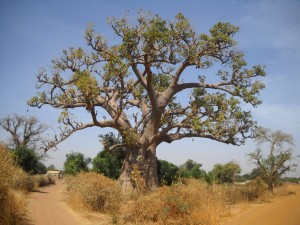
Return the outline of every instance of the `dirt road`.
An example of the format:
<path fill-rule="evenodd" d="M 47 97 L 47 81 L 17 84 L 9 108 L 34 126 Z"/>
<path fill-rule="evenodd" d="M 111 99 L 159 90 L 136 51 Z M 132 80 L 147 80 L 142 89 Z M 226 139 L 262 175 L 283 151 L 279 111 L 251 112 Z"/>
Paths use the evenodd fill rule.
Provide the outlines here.
<path fill-rule="evenodd" d="M 90 225 L 89 221 L 88 221 L 81 217 L 76 213 L 71 210 L 66 204 L 64 200 L 64 195 L 63 193 L 65 185 L 61 182 L 58 182 L 54 185 L 44 187 L 39 189 L 39 191 L 34 192 L 29 195 L 29 209 L 30 215 L 29 215 L 33 225 Z"/>
<path fill-rule="evenodd" d="M 277 197 L 268 203 L 259 204 L 253 205 L 247 210 L 237 216 L 232 218 L 223 225 L 300 225 L 300 185 L 294 185 L 289 188 L 296 194 L 292 194 L 287 196 L 281 197 Z"/>

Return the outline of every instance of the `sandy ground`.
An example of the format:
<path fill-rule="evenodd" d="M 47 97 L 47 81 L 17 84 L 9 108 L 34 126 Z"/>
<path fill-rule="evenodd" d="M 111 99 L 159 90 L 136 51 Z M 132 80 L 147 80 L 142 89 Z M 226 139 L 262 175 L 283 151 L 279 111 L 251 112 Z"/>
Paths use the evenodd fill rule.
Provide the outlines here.
<path fill-rule="evenodd" d="M 248 209 L 241 213 L 229 219 L 224 225 L 300 225 L 300 185 L 292 185 L 288 188 L 295 193 L 287 196 L 282 196 L 276 197 L 267 203 L 259 204 L 252 204 Z"/>
<path fill-rule="evenodd" d="M 83 218 L 72 210 L 71 208 L 66 205 L 64 198 L 64 192 L 65 184 L 62 182 L 57 182 L 56 184 L 41 188 L 38 191 L 30 193 L 29 198 L 29 216 L 32 224 L 35 225 L 90 225 L 90 222 Z"/>

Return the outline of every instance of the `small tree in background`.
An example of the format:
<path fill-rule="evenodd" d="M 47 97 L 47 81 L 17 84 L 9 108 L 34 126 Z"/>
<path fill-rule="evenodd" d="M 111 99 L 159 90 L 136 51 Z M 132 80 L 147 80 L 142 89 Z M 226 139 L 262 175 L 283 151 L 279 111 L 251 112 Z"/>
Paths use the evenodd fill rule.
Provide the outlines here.
<path fill-rule="evenodd" d="M 236 176 L 241 173 L 241 169 L 238 163 L 234 162 L 235 161 L 231 161 L 225 164 L 215 164 L 213 170 L 211 171 L 218 183 L 234 183 L 235 181 Z"/>
<path fill-rule="evenodd" d="M 16 114 L 12 114 L 1 118 L 0 121 L 0 126 L 11 135 L 8 145 L 12 148 L 25 148 L 36 149 L 38 145 L 41 145 L 44 139 L 41 135 L 46 131 L 48 127 L 44 124 L 38 121 L 37 117 L 30 117 L 20 116 Z"/>
<path fill-rule="evenodd" d="M 274 132 L 266 128 L 261 127 L 256 130 L 255 137 L 258 147 L 256 151 L 248 154 L 248 156 L 252 162 L 256 165 L 259 172 L 261 178 L 267 183 L 269 191 L 273 193 L 274 184 L 280 179 L 282 175 L 296 168 L 297 165 L 289 162 L 293 159 L 292 154 L 293 149 L 290 147 L 294 145 L 294 140 L 292 135 L 283 132 L 279 130 Z M 262 148 L 265 144 L 269 145 L 269 152 L 266 156 L 263 152 Z"/>
<path fill-rule="evenodd" d="M 30 174 L 42 174 L 46 173 L 47 170 L 44 164 L 39 161 L 41 159 L 33 149 L 26 148 L 24 147 L 20 147 L 12 150 L 10 150 L 13 156 L 13 158 L 17 165 L 21 167 L 24 171 Z"/>
<path fill-rule="evenodd" d="M 179 175 L 180 177 L 189 178 L 202 179 L 204 180 L 206 176 L 206 172 L 204 170 L 200 169 L 202 166 L 202 164 L 196 162 L 190 159 L 188 159 L 184 164 L 179 167 Z"/>
<path fill-rule="evenodd" d="M 158 159 L 157 161 L 158 169 L 158 177 L 160 185 L 171 185 L 175 182 L 177 181 L 178 175 L 178 170 L 179 170 L 178 166 L 175 165 L 167 161 Z"/>
<path fill-rule="evenodd" d="M 69 154 L 66 154 L 66 160 L 64 164 L 64 170 L 65 174 L 68 174 L 73 175 L 82 171 L 88 171 L 88 164 L 90 163 L 91 159 L 89 158 L 85 158 L 83 154 L 81 153 L 75 153 L 73 152 Z"/>
<path fill-rule="evenodd" d="M 92 160 L 93 170 L 94 171 L 98 173 L 101 173 L 106 176 L 112 179 L 118 179 L 126 154 L 126 149 L 123 147 L 118 147 L 116 146 L 122 143 L 121 139 L 117 136 L 110 132 L 110 133 L 103 135 L 99 135 L 101 143 L 102 141 L 103 146 L 103 150 L 97 154 L 97 156 Z"/>

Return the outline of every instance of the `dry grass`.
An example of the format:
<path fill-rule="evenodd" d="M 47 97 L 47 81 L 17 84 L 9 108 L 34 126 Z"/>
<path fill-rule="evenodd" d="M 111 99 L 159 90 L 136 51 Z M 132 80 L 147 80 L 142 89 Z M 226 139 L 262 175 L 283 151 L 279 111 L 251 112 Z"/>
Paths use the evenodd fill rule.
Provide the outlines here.
<path fill-rule="evenodd" d="M 75 210 L 80 211 L 84 211 L 87 209 L 91 211 L 95 211 L 111 215 L 113 222 L 116 223 L 118 219 L 120 204 L 121 206 L 122 200 L 121 191 L 118 183 L 100 174 L 94 173 L 88 173 L 84 172 L 74 176 L 66 177 L 67 188 L 69 192 L 68 195 L 68 202 Z"/>
<path fill-rule="evenodd" d="M 251 181 L 245 185 L 233 185 L 226 187 L 224 187 L 226 193 L 226 197 L 227 203 L 232 204 L 240 203 L 244 202 L 255 201 L 263 202 L 267 200 L 270 197 L 267 186 L 260 178 L 256 178 L 256 179 Z"/>
<path fill-rule="evenodd" d="M 0 225 L 17 225 L 29 224 L 26 218 L 27 200 L 26 202 L 25 191 L 31 188 L 32 183 L 34 186 L 34 181 L 32 182 L 27 174 L 22 170 L 15 165 L 11 156 L 9 152 L 4 145 L 0 145 Z"/>
<path fill-rule="evenodd" d="M 45 174 L 40 174 L 42 175 L 35 175 L 34 178 L 37 186 L 40 187 L 52 184 L 55 184 L 55 178 L 52 177 Z"/>
<path fill-rule="evenodd" d="M 80 212 L 86 217 L 95 221 L 96 220 L 102 224 L 135 224 L 144 225 L 148 224 L 167 225 L 218 225 L 227 217 L 239 213 L 247 208 L 251 202 L 264 202 L 273 197 L 268 193 L 266 184 L 259 178 L 245 185 L 231 185 L 227 186 L 221 185 L 210 185 L 199 180 L 189 179 L 170 187 L 166 186 L 159 188 L 151 193 L 137 195 L 133 198 L 125 200 L 125 196 L 122 196 L 118 183 L 99 174 L 93 173 L 81 173 L 76 176 L 66 178 L 68 187 L 69 204 L 75 209 Z M 282 185 L 281 189 L 276 189 L 277 193 L 293 193 Z"/>
<path fill-rule="evenodd" d="M 131 224 L 172 224 L 209 225 L 214 225 L 219 223 L 223 214 L 227 212 L 222 196 L 223 194 L 220 189 L 215 189 L 214 187 L 210 186 L 203 182 L 196 180 L 187 180 L 185 184 L 180 184 L 170 187 L 165 186 L 158 189 L 154 192 L 144 196 L 137 200 L 130 203 L 127 203 L 123 210 L 124 215 L 123 218 L 124 223 Z"/>
<path fill-rule="evenodd" d="M 22 191 L 17 190 L 9 189 L 6 194 L 4 198 L 2 198 L 0 205 L 0 224 L 3 225 L 28 225 L 31 223 L 30 222 L 27 217 L 27 200 L 24 192 Z"/>
<path fill-rule="evenodd" d="M 274 195 L 276 196 L 280 196 L 295 195 L 297 194 L 296 189 L 297 191 L 297 186 L 299 186 L 299 184 L 295 184 L 287 182 L 285 182 L 274 190 Z"/>
<path fill-rule="evenodd" d="M 253 181 L 243 186 L 230 185 L 230 186 L 215 185 L 211 186 L 204 182 L 192 179 L 185 180 L 171 187 L 165 186 L 154 191 L 143 195 L 139 195 L 134 198 L 128 199 L 121 195 L 121 191 L 117 182 L 95 173 L 80 173 L 76 177 L 66 177 L 68 188 L 69 204 L 78 211 L 83 212 L 84 216 L 100 221 L 104 224 L 114 223 L 123 224 L 148 224 L 185 225 L 217 225 L 226 217 L 234 214 L 233 209 L 237 211 L 248 207 L 250 201 L 264 201 L 268 197 L 267 192 L 267 186 L 259 179 Z M 111 216 L 112 220 L 108 221 L 104 214 Z"/>

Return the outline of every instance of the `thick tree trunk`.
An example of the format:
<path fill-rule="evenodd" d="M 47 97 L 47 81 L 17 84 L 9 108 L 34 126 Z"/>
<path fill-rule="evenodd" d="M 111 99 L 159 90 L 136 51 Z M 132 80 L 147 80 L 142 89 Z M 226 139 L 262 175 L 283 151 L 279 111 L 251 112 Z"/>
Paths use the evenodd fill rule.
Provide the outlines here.
<path fill-rule="evenodd" d="M 158 180 L 157 170 L 156 147 L 153 146 L 146 149 L 148 150 L 139 149 L 137 148 L 127 149 L 126 157 L 122 167 L 119 179 L 123 191 L 129 193 L 135 190 L 136 191 L 152 190 L 157 188 L 159 183 Z"/>

